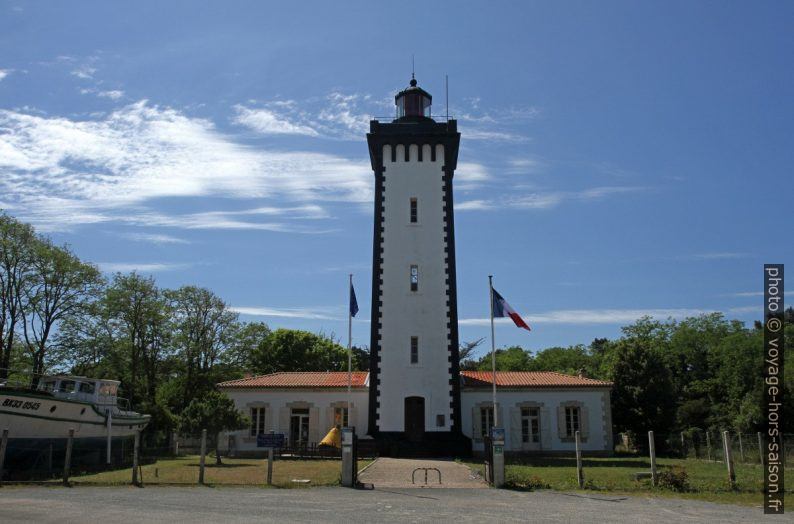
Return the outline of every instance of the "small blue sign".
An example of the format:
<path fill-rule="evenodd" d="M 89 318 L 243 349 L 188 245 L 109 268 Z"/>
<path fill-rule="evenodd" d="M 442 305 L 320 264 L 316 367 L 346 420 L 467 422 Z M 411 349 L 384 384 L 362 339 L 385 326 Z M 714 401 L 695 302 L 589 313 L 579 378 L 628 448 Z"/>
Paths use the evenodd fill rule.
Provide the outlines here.
<path fill-rule="evenodd" d="M 285 435 L 272 433 L 270 434 L 261 433 L 257 435 L 257 447 L 274 448 L 284 448 Z"/>

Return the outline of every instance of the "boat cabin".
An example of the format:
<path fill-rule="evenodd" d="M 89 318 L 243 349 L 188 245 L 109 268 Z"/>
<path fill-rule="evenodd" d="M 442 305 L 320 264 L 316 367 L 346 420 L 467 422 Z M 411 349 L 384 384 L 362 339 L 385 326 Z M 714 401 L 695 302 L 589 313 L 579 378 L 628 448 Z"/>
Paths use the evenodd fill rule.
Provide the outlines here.
<path fill-rule="evenodd" d="M 52 394 L 57 398 L 81 401 L 94 404 L 99 409 L 111 409 L 115 407 L 118 401 L 117 395 L 120 382 L 115 380 L 97 379 L 75 376 L 62 376 L 60 377 L 44 377 L 39 383 L 38 389 Z"/>

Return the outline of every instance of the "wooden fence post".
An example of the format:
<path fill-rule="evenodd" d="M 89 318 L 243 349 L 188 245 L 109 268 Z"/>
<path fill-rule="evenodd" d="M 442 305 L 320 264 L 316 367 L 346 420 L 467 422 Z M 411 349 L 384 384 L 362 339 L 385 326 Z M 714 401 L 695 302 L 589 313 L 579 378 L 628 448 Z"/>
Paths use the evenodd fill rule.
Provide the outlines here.
<path fill-rule="evenodd" d="M 713 460 L 712 459 L 711 452 L 711 448 L 710 435 L 708 431 L 706 431 L 706 436 L 707 456 L 709 461 Z"/>
<path fill-rule="evenodd" d="M 740 454 L 740 459 L 742 463 L 745 463 L 745 457 L 743 449 L 742 435 L 740 431 L 738 434 L 738 438 Z"/>
<path fill-rule="evenodd" d="M 73 445 L 74 429 L 69 429 L 69 434 L 67 442 L 66 451 L 64 462 L 63 477 L 63 483 L 65 486 L 69 486 L 69 479 L 71 463 L 71 458 Z"/>
<path fill-rule="evenodd" d="M 759 456 L 759 460 L 762 467 L 764 465 L 763 452 L 763 441 L 762 434 L 763 433 L 759 432 L 757 434 L 758 444 Z"/>
<path fill-rule="evenodd" d="M 2 481 L 4 469 L 4 463 L 7 446 L 8 437 L 9 431 L 8 429 L 2 429 L 2 437 L 0 437 L 0 484 Z"/>
<path fill-rule="evenodd" d="M 654 433 L 652 430 L 648 432 L 649 445 L 649 449 L 651 466 L 651 471 L 652 485 L 655 487 L 657 484 L 656 458 L 655 451 L 655 444 Z"/>
<path fill-rule="evenodd" d="M 139 458 L 140 432 L 141 431 L 137 430 L 134 436 L 133 462 L 132 469 L 132 484 L 136 486 L 140 485 L 140 480 L 143 480 L 138 478 Z"/>
<path fill-rule="evenodd" d="M 684 434 L 683 432 L 680 433 L 681 445 L 683 459 L 687 457 L 687 453 Z"/>
<path fill-rule="evenodd" d="M 580 431 L 575 431 L 575 444 L 577 467 L 577 479 L 579 488 L 583 488 L 584 484 L 583 469 L 582 465 L 581 444 Z"/>
<path fill-rule="evenodd" d="M 733 489 L 735 482 L 735 475 L 732 458 L 730 440 L 730 435 L 728 431 L 723 431 L 724 450 L 728 471 L 730 487 Z"/>
<path fill-rule="evenodd" d="M 783 460 L 783 469 L 786 469 L 786 436 L 782 431 L 780 434 L 780 453 L 781 457 Z"/>
<path fill-rule="evenodd" d="M 200 461 L 199 480 L 199 484 L 204 484 L 205 459 L 206 453 L 206 442 L 207 430 L 203 428 L 201 436 Z"/>
<path fill-rule="evenodd" d="M 267 477 L 267 484 L 272 486 L 272 475 L 273 467 L 274 451 L 271 446 L 268 450 L 268 454 Z"/>

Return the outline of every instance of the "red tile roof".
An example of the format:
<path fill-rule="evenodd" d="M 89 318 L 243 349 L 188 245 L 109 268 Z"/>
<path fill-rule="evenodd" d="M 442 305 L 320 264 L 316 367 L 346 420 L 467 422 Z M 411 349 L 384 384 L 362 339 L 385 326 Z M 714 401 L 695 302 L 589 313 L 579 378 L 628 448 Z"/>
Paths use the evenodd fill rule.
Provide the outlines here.
<path fill-rule="evenodd" d="M 519 371 L 515 372 L 497 372 L 496 382 L 498 387 L 610 387 L 612 383 L 594 379 L 575 376 L 554 372 L 528 372 Z M 461 371 L 464 387 L 492 387 L 492 371 Z"/>
<path fill-rule="evenodd" d="M 224 388 L 304 388 L 308 387 L 325 388 L 338 388 L 347 387 L 348 381 L 348 372 L 281 372 L 265 375 L 256 376 L 219 383 L 217 387 Z M 362 387 L 367 385 L 368 372 L 354 371 L 352 375 L 352 387 Z"/>
<path fill-rule="evenodd" d="M 222 388 L 342 388 L 347 387 L 347 372 L 280 372 L 263 375 L 228 381 L 217 384 Z M 575 376 L 554 372 L 497 372 L 497 387 L 611 387 L 612 383 L 594 379 Z M 463 386 L 471 388 L 492 387 L 492 375 L 490 371 L 461 371 Z M 352 387 L 364 387 L 368 385 L 368 372 L 358 371 L 352 373 Z"/>

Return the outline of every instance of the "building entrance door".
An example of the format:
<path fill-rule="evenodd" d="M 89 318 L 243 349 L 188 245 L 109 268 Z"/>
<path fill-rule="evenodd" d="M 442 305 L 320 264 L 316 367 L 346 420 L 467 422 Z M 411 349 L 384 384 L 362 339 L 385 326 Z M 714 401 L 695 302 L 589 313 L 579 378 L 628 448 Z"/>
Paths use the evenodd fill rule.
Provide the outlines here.
<path fill-rule="evenodd" d="M 292 409 L 290 424 L 290 443 L 294 445 L 305 445 L 308 443 L 309 427 L 309 409 Z"/>
<path fill-rule="evenodd" d="M 416 442 L 421 441 L 423 437 L 425 429 L 424 397 L 405 397 L 405 433 L 409 441 Z"/>

